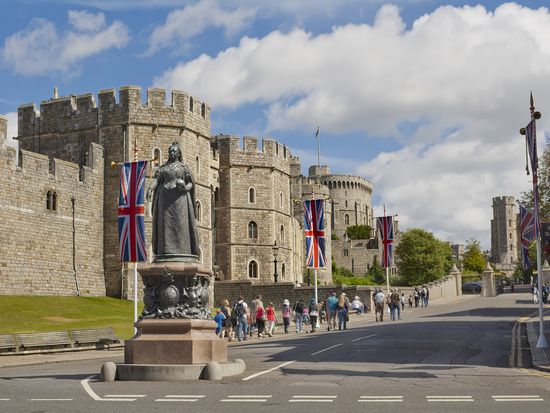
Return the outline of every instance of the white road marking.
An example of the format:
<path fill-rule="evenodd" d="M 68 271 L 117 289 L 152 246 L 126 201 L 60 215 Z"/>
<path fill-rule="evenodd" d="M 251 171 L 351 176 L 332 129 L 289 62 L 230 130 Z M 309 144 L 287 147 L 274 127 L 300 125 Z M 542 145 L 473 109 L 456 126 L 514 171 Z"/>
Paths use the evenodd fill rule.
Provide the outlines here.
<path fill-rule="evenodd" d="M 316 355 L 329 350 L 342 345 L 342 343 L 340 343 L 322 350 L 309 354 L 312 356 Z"/>
<path fill-rule="evenodd" d="M 0 400 L 1 401 L 8 401 L 11 399 L 3 398 L 1 399 Z"/>
<path fill-rule="evenodd" d="M 490 397 L 492 397 L 494 401 L 499 402 L 512 402 L 535 401 L 543 401 L 545 400 L 538 395 L 500 395 L 496 396 L 494 395 Z"/>
<path fill-rule="evenodd" d="M 267 370 L 257 373 L 254 374 L 250 376 L 246 377 L 241 380 L 246 381 L 247 381 L 254 378 L 264 374 L 266 374 L 283 367 L 292 363 L 296 361 L 287 361 L 289 362 L 282 363 L 282 364 Z"/>
<path fill-rule="evenodd" d="M 333 402 L 337 397 L 338 396 L 333 396 L 327 395 L 329 396 L 315 395 L 294 395 L 292 399 L 289 400 L 289 402 L 310 402 L 314 403 L 319 402 Z"/>
<path fill-rule="evenodd" d="M 350 341 L 353 342 L 354 342 L 369 338 L 376 336 L 378 334 L 374 334 L 370 335 L 362 337 L 352 340 Z"/>
<path fill-rule="evenodd" d="M 271 395 L 230 395 L 226 397 L 229 398 L 270 398 L 273 396 Z"/>
<path fill-rule="evenodd" d="M 166 399 L 155 399 L 156 402 L 195 402 L 199 400 L 200 399 L 184 398 L 168 398 Z"/>
<path fill-rule="evenodd" d="M 475 400 L 470 396 L 426 396 L 427 403 L 428 402 L 472 402 Z"/>
<path fill-rule="evenodd" d="M 272 395 L 230 395 L 226 398 L 221 400 L 221 402 L 244 402 L 244 403 L 248 402 L 255 403 L 262 402 L 266 402 L 268 398 L 272 398 Z"/>
<path fill-rule="evenodd" d="M 357 402 L 403 402 L 403 396 L 360 396 L 360 398 Z"/>
<path fill-rule="evenodd" d="M 135 401 L 138 399 L 134 398 L 102 398 L 94 392 L 89 384 L 89 380 L 97 376 L 98 375 L 91 375 L 81 381 L 81 384 L 84 389 L 89 396 L 93 399 L 97 401 Z"/>

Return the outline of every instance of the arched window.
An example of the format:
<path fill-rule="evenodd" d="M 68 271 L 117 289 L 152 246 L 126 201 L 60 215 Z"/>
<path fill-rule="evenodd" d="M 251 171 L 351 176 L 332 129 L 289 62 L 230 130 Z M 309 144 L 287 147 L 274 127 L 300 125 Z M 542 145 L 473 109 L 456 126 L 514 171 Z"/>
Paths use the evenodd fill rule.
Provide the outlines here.
<path fill-rule="evenodd" d="M 204 103 L 202 103 L 201 106 L 201 115 L 204 119 L 206 112 L 206 108 Z"/>
<path fill-rule="evenodd" d="M 193 97 L 190 97 L 189 104 L 189 111 L 192 112 L 194 111 L 194 102 Z"/>
<path fill-rule="evenodd" d="M 280 196 L 280 208 L 283 208 L 283 194 L 281 191 Z"/>
<path fill-rule="evenodd" d="M 282 263 L 281 266 L 281 275 L 284 280 L 286 276 L 286 268 L 285 263 Z"/>
<path fill-rule="evenodd" d="M 248 225 L 248 238 L 251 239 L 257 239 L 258 237 L 258 229 L 257 225 L 254 221 L 250 221 Z"/>
<path fill-rule="evenodd" d="M 197 221 L 201 221 L 202 219 L 202 208 L 201 203 L 198 199 L 196 202 L 196 219 Z"/>
<path fill-rule="evenodd" d="M 258 278 L 258 264 L 256 261 L 252 260 L 251 260 L 248 265 L 248 274 L 249 278 Z"/>
<path fill-rule="evenodd" d="M 161 150 L 158 148 L 154 148 L 153 153 L 153 157 L 154 161 L 152 162 L 152 166 L 154 167 L 158 167 L 162 162 L 162 157 Z"/>
<path fill-rule="evenodd" d="M 340 181 L 338 181 L 338 189 L 341 189 L 342 186 Z"/>
<path fill-rule="evenodd" d="M 285 230 L 283 225 L 281 225 L 280 230 L 280 243 L 283 244 L 285 243 Z"/>
<path fill-rule="evenodd" d="M 46 199 L 46 209 L 52 211 L 56 211 L 57 209 L 57 193 L 54 191 L 52 191 L 51 190 L 47 192 Z"/>
<path fill-rule="evenodd" d="M 349 216 L 350 215 L 346 214 L 344 216 L 344 223 L 347 225 L 349 225 Z"/>
<path fill-rule="evenodd" d="M 248 199 L 249 203 L 255 203 L 256 201 L 256 196 L 255 189 L 251 187 L 248 192 Z"/>
<path fill-rule="evenodd" d="M 199 174 L 200 176 L 200 160 L 199 156 L 196 156 L 195 163 L 197 178 L 198 176 Z"/>
<path fill-rule="evenodd" d="M 349 252 L 348 249 L 344 249 L 343 251 L 343 255 L 344 257 L 348 257 L 349 256 Z"/>

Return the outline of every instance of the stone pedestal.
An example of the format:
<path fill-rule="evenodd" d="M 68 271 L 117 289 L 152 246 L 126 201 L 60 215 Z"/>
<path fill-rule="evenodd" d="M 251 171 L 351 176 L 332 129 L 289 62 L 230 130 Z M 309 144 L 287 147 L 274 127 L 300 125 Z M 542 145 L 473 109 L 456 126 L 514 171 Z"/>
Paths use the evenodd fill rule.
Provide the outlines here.
<path fill-rule="evenodd" d="M 136 325 L 138 330 L 136 336 L 125 342 L 125 364 L 194 364 L 212 362 L 227 362 L 227 346 L 226 341 L 218 337 L 215 333 L 216 325 L 214 321 L 208 320 L 172 319 L 166 320 L 158 319 L 139 320 Z"/>
<path fill-rule="evenodd" d="M 488 262 L 486 267 L 482 274 L 482 283 L 483 285 L 481 293 L 481 297 L 494 297 L 497 295 L 496 290 L 496 286 L 494 274 L 492 269 Z"/>

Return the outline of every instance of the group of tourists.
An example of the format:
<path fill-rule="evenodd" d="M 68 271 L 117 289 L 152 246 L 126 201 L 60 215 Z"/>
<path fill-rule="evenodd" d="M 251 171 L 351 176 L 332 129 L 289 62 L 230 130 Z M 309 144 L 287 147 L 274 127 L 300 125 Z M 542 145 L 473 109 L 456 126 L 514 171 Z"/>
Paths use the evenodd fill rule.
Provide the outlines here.
<path fill-rule="evenodd" d="M 427 308 L 429 301 L 429 290 L 425 285 L 420 287 L 415 287 L 414 292 L 406 297 L 404 293 L 399 294 L 398 288 L 391 289 L 387 297 L 382 291 L 382 289 L 375 289 L 372 296 L 375 310 L 375 316 L 376 322 L 383 322 L 385 311 L 389 314 L 392 321 L 401 320 L 401 312 L 405 310 L 407 302 L 410 309 L 413 308 L 413 299 L 414 301 L 414 308 L 417 308 L 420 304 L 422 308 Z"/>
<path fill-rule="evenodd" d="M 544 304 L 548 304 L 549 302 L 550 291 L 550 287 L 545 283 L 543 283 L 542 290 L 542 300 Z M 533 283 L 532 291 L 533 297 L 533 303 L 538 305 L 539 301 L 539 291 L 538 287 L 536 283 Z"/>
<path fill-rule="evenodd" d="M 336 330 L 337 325 L 339 330 L 346 329 L 350 310 L 362 315 L 369 308 L 361 302 L 357 295 L 351 303 L 344 292 L 338 296 L 335 291 L 326 296 L 325 302 L 317 303 L 314 297 L 307 303 L 300 297 L 292 306 L 288 299 L 284 299 L 280 308 L 280 312 L 284 334 L 288 334 L 292 318 L 294 318 L 296 333 L 315 333 L 322 322 L 327 321 L 327 331 Z M 250 304 L 246 303 L 243 296 L 239 296 L 238 300 L 230 306 L 228 299 L 222 300 L 220 308 L 216 312 L 214 320 L 217 324 L 216 334 L 220 337 L 230 340 L 244 341 L 256 334 L 258 338 L 272 337 L 280 321 L 274 305 L 271 301 L 265 305 L 260 294 Z M 306 325 L 310 326 L 310 330 L 306 332 Z"/>

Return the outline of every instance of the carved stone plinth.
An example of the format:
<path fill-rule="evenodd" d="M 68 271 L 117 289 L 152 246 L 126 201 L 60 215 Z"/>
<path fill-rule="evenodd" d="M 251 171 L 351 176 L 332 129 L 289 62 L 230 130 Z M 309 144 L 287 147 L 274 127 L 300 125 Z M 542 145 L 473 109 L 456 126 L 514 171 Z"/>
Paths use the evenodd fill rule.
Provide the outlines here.
<path fill-rule="evenodd" d="M 132 339 L 125 342 L 125 364 L 192 364 L 213 362 L 227 362 L 227 344 L 225 340 L 218 337 L 215 333 L 216 323 L 210 320 L 170 319 L 172 320 L 153 319 L 151 320 L 139 320 L 136 324 L 138 333 Z"/>
<path fill-rule="evenodd" d="M 193 263 L 181 262 L 155 262 L 151 264 L 145 264 L 139 269 L 144 285 L 144 309 L 141 319 L 210 319 L 209 302 L 209 288 L 212 277 L 212 272 Z"/>

